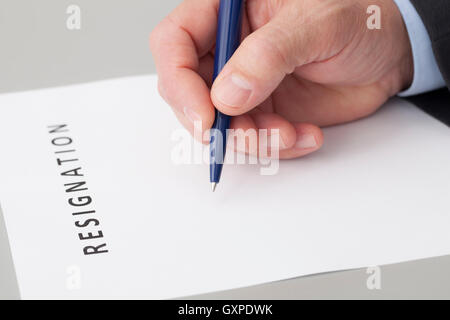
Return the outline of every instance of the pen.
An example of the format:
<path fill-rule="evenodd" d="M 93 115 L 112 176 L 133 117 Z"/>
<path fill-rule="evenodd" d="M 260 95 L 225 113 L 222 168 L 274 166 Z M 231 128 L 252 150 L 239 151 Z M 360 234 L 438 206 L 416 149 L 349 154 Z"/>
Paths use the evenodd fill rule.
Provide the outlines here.
<path fill-rule="evenodd" d="M 218 17 L 218 24 L 216 42 L 213 81 L 214 81 L 239 46 L 241 37 L 242 21 L 245 0 L 220 0 L 220 5 Z M 220 180 L 226 151 L 227 139 L 227 131 L 230 125 L 231 117 L 216 110 L 214 123 L 211 130 L 210 147 L 210 180 L 213 192 L 215 191 L 216 187 Z"/>

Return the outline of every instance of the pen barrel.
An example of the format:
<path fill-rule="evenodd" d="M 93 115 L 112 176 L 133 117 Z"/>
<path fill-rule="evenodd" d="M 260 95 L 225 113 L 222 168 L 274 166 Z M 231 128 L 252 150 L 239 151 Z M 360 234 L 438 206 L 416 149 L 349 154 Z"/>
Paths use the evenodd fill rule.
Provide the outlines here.
<path fill-rule="evenodd" d="M 218 23 L 215 52 L 215 61 L 213 78 L 213 82 L 240 45 L 243 13 L 243 9 L 245 0 L 221 0 L 219 10 Z M 230 125 L 231 117 L 216 110 L 215 119 L 211 132 L 210 149 L 210 178 L 211 182 L 219 182 L 226 152 L 227 140 L 227 131 Z"/>
<path fill-rule="evenodd" d="M 219 9 L 215 53 L 215 61 L 213 78 L 213 82 L 240 45 L 243 13 L 244 0 L 221 0 Z"/>

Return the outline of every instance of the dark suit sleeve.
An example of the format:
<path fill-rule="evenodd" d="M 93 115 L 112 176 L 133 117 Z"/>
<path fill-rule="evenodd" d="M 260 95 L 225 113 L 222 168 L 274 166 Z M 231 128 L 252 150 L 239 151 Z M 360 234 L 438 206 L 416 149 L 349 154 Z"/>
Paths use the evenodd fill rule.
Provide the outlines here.
<path fill-rule="evenodd" d="M 422 19 L 426 27 L 432 41 L 433 49 L 438 65 L 449 88 L 450 88 L 450 0 L 411 0 Z"/>

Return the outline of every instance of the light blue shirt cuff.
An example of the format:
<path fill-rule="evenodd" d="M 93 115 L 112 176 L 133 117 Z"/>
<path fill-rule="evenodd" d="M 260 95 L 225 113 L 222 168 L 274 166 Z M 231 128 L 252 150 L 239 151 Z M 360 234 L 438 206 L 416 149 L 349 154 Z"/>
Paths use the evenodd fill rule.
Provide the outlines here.
<path fill-rule="evenodd" d="M 423 93 L 440 88 L 445 87 L 445 82 L 437 64 L 433 51 L 431 41 L 429 35 L 423 22 L 410 0 L 394 0 L 398 7 L 403 17 L 409 36 L 412 48 L 414 63 L 414 75 L 413 82 L 410 88 L 398 94 L 404 97 Z"/>

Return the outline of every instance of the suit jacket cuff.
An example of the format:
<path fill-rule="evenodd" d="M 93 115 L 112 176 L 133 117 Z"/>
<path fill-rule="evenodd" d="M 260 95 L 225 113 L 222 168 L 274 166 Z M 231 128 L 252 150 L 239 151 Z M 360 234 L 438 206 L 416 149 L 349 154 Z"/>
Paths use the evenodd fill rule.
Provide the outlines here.
<path fill-rule="evenodd" d="M 414 63 L 414 76 L 412 86 L 398 95 L 403 96 L 411 96 L 434 90 L 440 88 L 445 87 L 445 82 L 437 64 L 436 59 L 434 55 L 430 37 L 422 20 L 410 0 L 394 0 L 400 11 L 404 20 L 408 33 L 412 48 Z"/>

